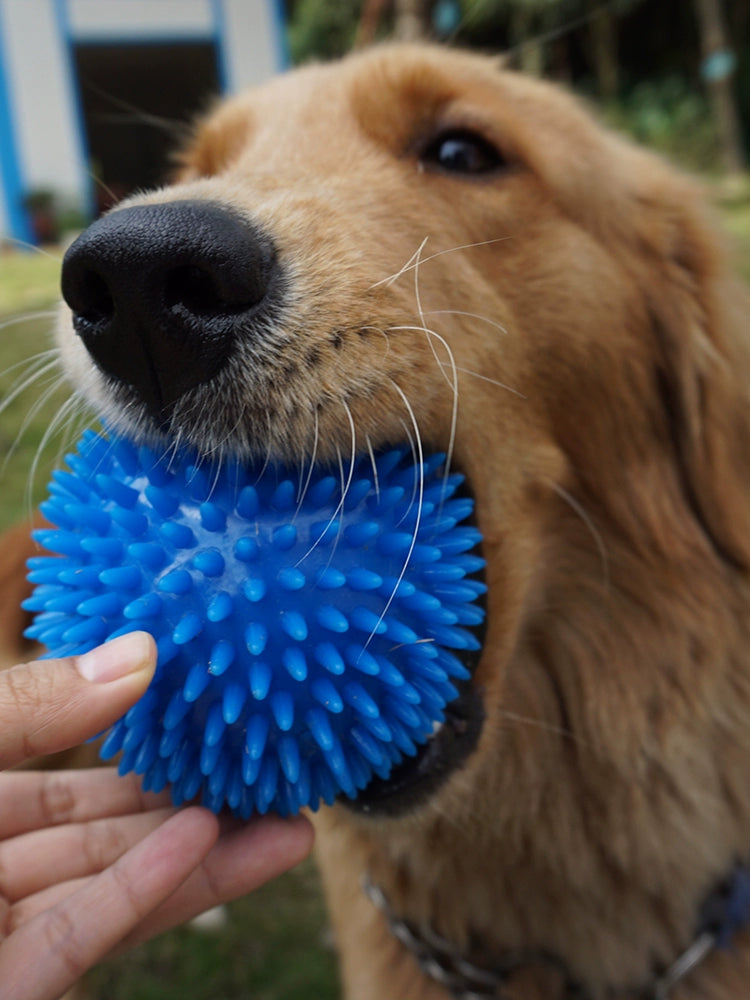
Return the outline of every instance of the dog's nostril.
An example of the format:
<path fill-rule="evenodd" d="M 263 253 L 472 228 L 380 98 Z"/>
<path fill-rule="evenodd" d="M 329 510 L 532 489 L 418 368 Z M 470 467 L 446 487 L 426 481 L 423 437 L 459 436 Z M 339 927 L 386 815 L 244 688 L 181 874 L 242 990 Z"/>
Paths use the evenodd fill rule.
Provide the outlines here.
<path fill-rule="evenodd" d="M 212 273 L 207 269 L 193 265 L 184 265 L 167 271 L 164 282 L 164 304 L 167 309 L 175 311 L 182 309 L 195 316 L 206 317 L 235 314 L 243 311 L 255 303 L 243 301 L 235 303 L 229 302 L 221 292 Z"/>
<path fill-rule="evenodd" d="M 89 270 L 82 275 L 79 290 L 80 307 L 75 312 L 85 321 L 92 324 L 100 324 L 109 322 L 114 317 L 115 305 L 114 300 L 106 281 L 99 274 L 92 270 Z"/>

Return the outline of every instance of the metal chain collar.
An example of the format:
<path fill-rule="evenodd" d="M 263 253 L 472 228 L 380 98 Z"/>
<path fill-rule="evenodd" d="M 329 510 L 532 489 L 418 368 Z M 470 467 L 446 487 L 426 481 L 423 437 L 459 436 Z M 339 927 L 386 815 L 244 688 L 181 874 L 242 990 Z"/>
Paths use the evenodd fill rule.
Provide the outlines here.
<path fill-rule="evenodd" d="M 512 974 L 525 967 L 537 965 L 562 974 L 565 1000 L 590 1000 L 589 994 L 581 985 L 570 978 L 565 965 L 555 956 L 542 951 L 521 950 L 505 953 L 502 960 L 491 969 L 476 964 L 463 957 L 453 944 L 429 927 L 416 928 L 396 915 L 384 892 L 365 875 L 362 882 L 363 891 L 385 918 L 391 932 L 415 958 L 422 971 L 433 980 L 445 988 L 454 1000 L 509 1000 L 504 987 Z"/>
<path fill-rule="evenodd" d="M 445 988 L 454 1000 L 509 1000 L 507 989 L 508 980 L 515 972 L 534 966 L 559 973 L 562 978 L 564 1000 L 592 1000 L 592 996 L 585 986 L 572 977 L 564 962 L 556 956 L 541 950 L 521 950 L 508 952 L 491 968 L 479 966 L 463 957 L 455 946 L 428 926 L 419 928 L 397 916 L 384 892 L 366 876 L 362 880 L 363 891 L 384 917 L 392 934 L 413 955 L 422 971 L 430 978 Z M 609 998 L 629 995 L 640 1000 L 668 1000 L 674 988 L 716 948 L 725 944 L 727 935 L 726 924 L 702 930 L 675 962 L 646 987 L 641 989 L 608 991 Z M 727 890 L 722 888 L 712 895 L 710 901 Z M 745 913 L 745 921 L 750 914 Z"/>

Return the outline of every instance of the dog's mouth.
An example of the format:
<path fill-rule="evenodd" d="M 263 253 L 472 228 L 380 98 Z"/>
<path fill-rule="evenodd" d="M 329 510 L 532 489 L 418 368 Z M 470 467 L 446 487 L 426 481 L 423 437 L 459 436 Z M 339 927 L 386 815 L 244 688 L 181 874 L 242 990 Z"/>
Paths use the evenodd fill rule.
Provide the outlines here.
<path fill-rule="evenodd" d="M 486 626 L 484 621 L 481 625 L 469 629 L 477 640 L 477 649 L 464 651 L 459 658 L 470 674 L 469 679 L 457 683 L 458 696 L 445 706 L 443 722 L 436 723 L 432 733 L 414 756 L 406 758 L 394 768 L 386 778 L 374 777 L 354 800 L 342 795 L 339 801 L 353 811 L 376 818 L 397 818 L 416 811 L 427 804 L 453 774 L 460 770 L 477 747 L 485 718 L 484 701 L 481 688 L 475 681 L 476 671 L 483 649 Z M 462 490 L 467 493 L 471 492 L 465 479 Z M 475 578 L 484 574 L 473 574 Z"/>
<path fill-rule="evenodd" d="M 470 680 L 462 684 L 459 696 L 446 706 L 444 721 L 436 726 L 434 732 L 416 754 L 395 767 L 388 778 L 374 778 L 354 801 L 342 796 L 340 801 L 351 809 L 367 816 L 396 818 L 421 808 L 466 761 L 476 748 L 484 721 L 484 706 L 481 692 Z"/>

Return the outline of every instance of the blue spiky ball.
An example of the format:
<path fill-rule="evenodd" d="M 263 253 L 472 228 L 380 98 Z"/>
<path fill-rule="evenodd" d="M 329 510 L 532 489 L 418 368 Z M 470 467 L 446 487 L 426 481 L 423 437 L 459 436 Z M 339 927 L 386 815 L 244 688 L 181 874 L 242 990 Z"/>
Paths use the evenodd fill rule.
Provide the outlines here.
<path fill-rule="evenodd" d="M 176 804 L 198 796 L 214 812 L 226 807 L 241 817 L 273 810 L 284 815 L 332 801 L 341 792 L 353 798 L 376 775 L 382 777 L 426 740 L 457 691 L 454 682 L 469 676 L 458 656 L 478 645 L 469 627 L 481 624 L 484 612 L 476 601 L 486 588 L 472 576 L 484 566 L 476 551 L 479 531 L 463 523 L 472 511 L 472 499 L 456 494 L 462 477 L 445 474 L 440 454 L 415 464 L 410 450 L 398 449 L 357 459 L 344 468 L 294 470 L 277 465 L 211 464 L 189 452 L 161 454 L 89 430 L 53 477 L 43 513 L 56 527 L 35 532 L 36 541 L 55 554 L 31 558 L 29 578 L 36 588 L 24 607 L 37 613 L 26 635 L 45 644 L 53 656 L 78 654 L 127 631 L 146 630 L 155 637 L 159 654 L 156 674 L 144 697 L 108 731 L 101 751 L 105 760 L 122 751 L 119 769 L 142 774 L 145 789 L 160 790 L 169 784 Z"/>

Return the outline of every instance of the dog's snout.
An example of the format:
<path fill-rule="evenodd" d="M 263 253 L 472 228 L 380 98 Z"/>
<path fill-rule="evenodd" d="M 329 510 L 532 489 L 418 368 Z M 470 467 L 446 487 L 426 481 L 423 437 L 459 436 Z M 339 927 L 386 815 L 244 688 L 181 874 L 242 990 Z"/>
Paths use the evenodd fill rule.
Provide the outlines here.
<path fill-rule="evenodd" d="M 94 223 L 72 244 L 65 257 L 62 274 L 62 293 L 73 314 L 73 325 L 97 366 L 111 377 L 134 388 L 153 415 L 160 418 L 186 391 L 215 377 L 227 363 L 238 338 L 252 336 L 257 319 L 275 281 L 277 265 L 273 242 L 254 224 L 220 203 L 185 199 L 161 204 L 128 207 L 115 211 Z"/>

